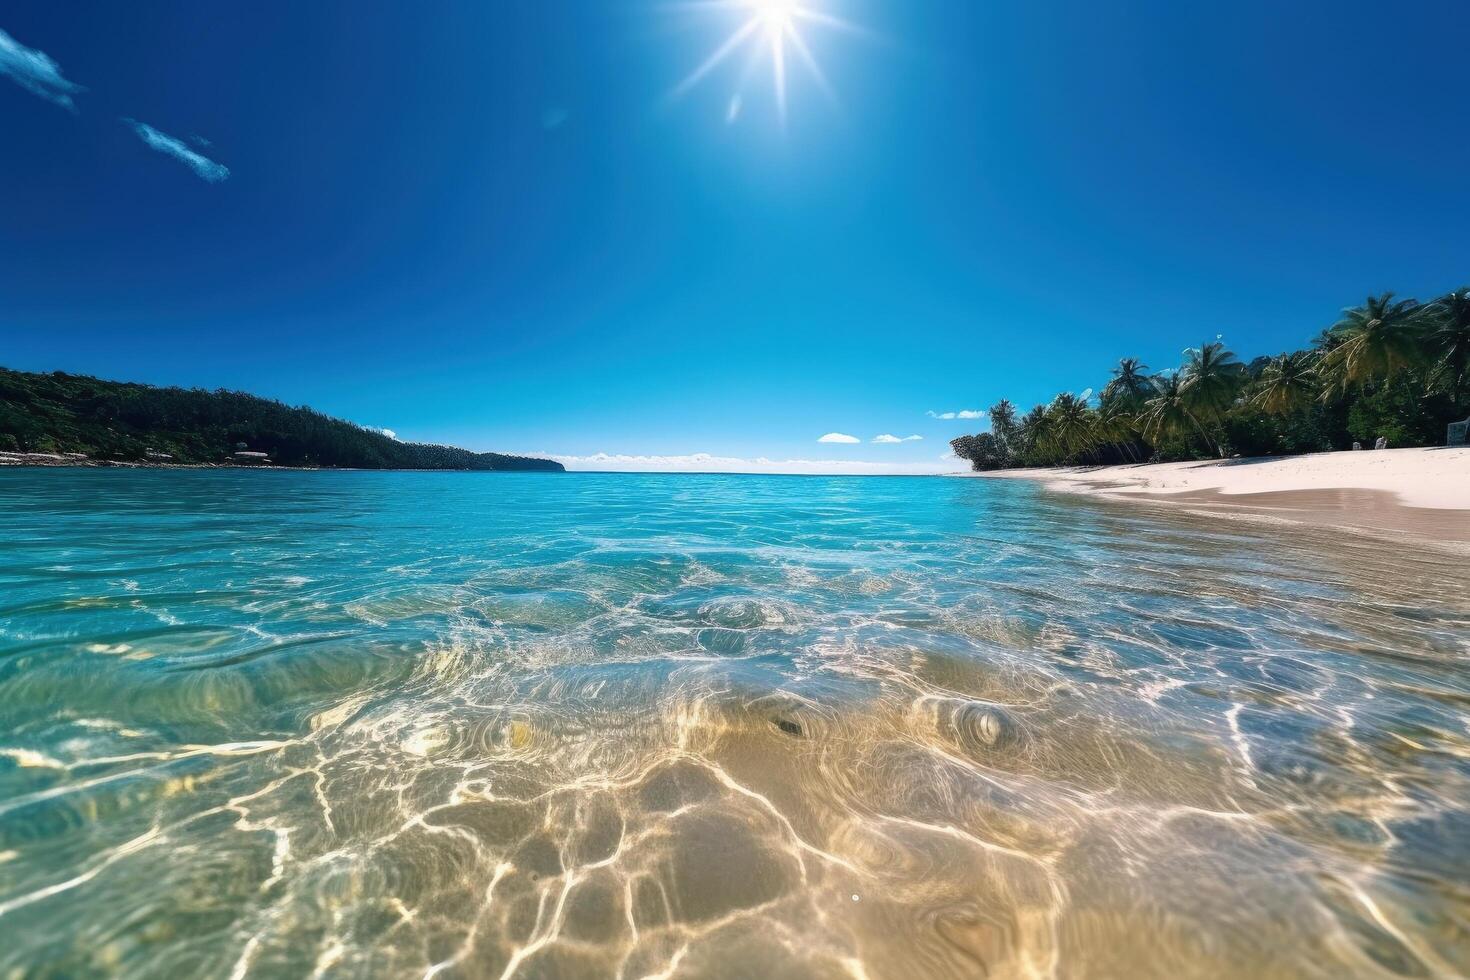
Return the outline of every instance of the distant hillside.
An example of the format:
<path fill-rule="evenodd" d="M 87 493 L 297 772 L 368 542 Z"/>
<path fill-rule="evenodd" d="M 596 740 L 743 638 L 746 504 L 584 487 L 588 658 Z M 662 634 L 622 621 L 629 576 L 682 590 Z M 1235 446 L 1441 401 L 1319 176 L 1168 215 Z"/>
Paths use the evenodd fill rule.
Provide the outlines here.
<path fill-rule="evenodd" d="M 156 387 L 61 373 L 39 374 L 0 369 L 0 452 L 79 453 L 100 461 L 206 464 L 259 461 L 262 453 L 275 465 L 389 469 L 564 471 L 562 464 L 549 460 L 470 451 L 452 447 L 400 442 L 352 423 L 240 392 Z"/>

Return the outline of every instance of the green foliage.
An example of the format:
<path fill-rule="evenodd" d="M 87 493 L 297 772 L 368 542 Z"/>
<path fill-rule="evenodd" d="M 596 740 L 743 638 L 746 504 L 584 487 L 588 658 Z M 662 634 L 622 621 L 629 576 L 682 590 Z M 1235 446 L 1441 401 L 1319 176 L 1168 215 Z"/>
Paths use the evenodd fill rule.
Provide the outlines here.
<path fill-rule="evenodd" d="M 1245 368 L 1221 342 L 1214 342 L 1186 351 L 1186 358 L 1179 375 L 1179 390 L 1192 416 L 1197 419 L 1214 421 L 1220 419 L 1233 403 L 1246 381 Z"/>
<path fill-rule="evenodd" d="M 1385 293 L 1347 311 L 1307 349 L 1242 362 L 1219 341 L 1188 350 L 1180 367 L 1155 376 L 1135 357 L 1119 361 L 1095 406 L 1065 393 L 1017 418 L 1014 406 L 1004 399 L 991 409 L 992 433 L 954 440 L 957 452 L 978 468 L 1150 459 L 1162 461 L 1229 455 L 1273 455 L 1348 449 L 1354 440 L 1370 444 L 1382 435 L 1393 446 L 1438 445 L 1448 424 L 1470 415 L 1470 286 L 1426 304 Z"/>
<path fill-rule="evenodd" d="M 1302 411 L 1289 415 L 1274 414 L 1263 411 L 1254 405 L 1246 404 L 1229 413 L 1221 424 L 1221 440 L 1227 454 L 1250 456 L 1290 455 L 1331 450 L 1334 446 L 1334 434 L 1340 429 L 1327 406 L 1309 405 Z"/>
<path fill-rule="evenodd" d="M 1137 358 L 1123 358 L 1112 372 L 1113 376 L 1102 391 L 1102 401 L 1112 403 L 1122 410 L 1136 413 L 1141 410 L 1144 404 L 1157 393 L 1153 377 L 1148 374 L 1149 367 Z"/>
<path fill-rule="evenodd" d="M 1078 458 L 1091 450 L 1093 446 L 1093 414 L 1084 401 L 1069 393 L 1062 393 L 1057 396 L 1047 410 L 1052 419 L 1053 438 L 1057 449 L 1064 459 Z"/>
<path fill-rule="evenodd" d="M 1271 360 L 1258 375 L 1257 386 L 1251 403 L 1268 414 L 1281 416 L 1290 415 L 1303 411 L 1313 402 L 1319 388 L 1317 357 L 1314 352 L 1298 351 L 1279 355 Z"/>
<path fill-rule="evenodd" d="M 1146 439 L 1156 445 L 1172 440 L 1187 445 L 1196 434 L 1208 440 L 1204 428 L 1191 409 L 1191 401 L 1185 390 L 1184 381 L 1179 371 L 1159 378 L 1156 385 L 1156 395 L 1147 401 L 1139 418 L 1140 430 Z"/>
<path fill-rule="evenodd" d="M 196 464 L 229 462 L 241 442 L 251 451 L 266 452 L 276 464 L 291 466 L 481 470 L 562 470 L 560 463 L 441 446 L 399 442 L 377 432 L 316 412 L 238 392 L 155 387 L 65 374 L 32 374 L 0 369 L 0 450 L 57 453 L 81 453 L 95 459 L 139 462 L 170 456 L 173 462 Z"/>
<path fill-rule="evenodd" d="M 1014 406 L 1009 400 L 1003 399 L 987 410 L 991 425 L 991 432 L 997 443 L 997 451 L 1007 458 L 1014 455 L 1019 441 L 1018 423 Z"/>
<path fill-rule="evenodd" d="M 1027 466 L 1046 465 L 1059 461 L 1062 455 L 1059 442 L 1056 436 L 1054 416 L 1049 412 L 1047 406 L 1038 405 L 1025 415 L 1019 424 L 1020 436 L 1019 457 L 1022 464 Z"/>
<path fill-rule="evenodd" d="M 1465 396 L 1470 390 L 1470 287 L 1462 287 L 1430 305 L 1425 314 L 1425 355 L 1430 368 L 1432 385 L 1446 393 L 1456 408 L 1466 408 Z"/>
<path fill-rule="evenodd" d="M 1344 316 L 1329 330 L 1336 344 L 1323 355 L 1321 369 L 1329 384 L 1329 392 L 1334 388 L 1340 391 L 1377 379 L 1386 380 L 1421 363 L 1424 357 L 1424 310 L 1416 300 L 1394 301 L 1392 292 L 1376 297 L 1369 296 L 1363 306 L 1344 310 Z"/>
<path fill-rule="evenodd" d="M 1137 413 L 1127 409 L 1127 401 L 1122 398 L 1109 398 L 1105 392 L 1098 410 L 1094 413 L 1092 434 L 1095 451 L 1100 452 L 1111 450 L 1117 457 L 1137 461 L 1138 455 L 1136 447 L 1141 436 L 1137 429 Z"/>
<path fill-rule="evenodd" d="M 973 470 L 980 471 L 1000 469 L 1007 465 L 1007 458 L 996 437 L 989 433 L 983 433 L 976 435 L 968 435 L 959 437 L 951 441 L 951 447 L 957 456 L 971 462 Z"/>
<path fill-rule="evenodd" d="M 1458 419 L 1449 396 L 1441 392 L 1428 391 L 1422 374 L 1401 374 L 1390 380 L 1367 385 L 1351 403 L 1347 411 L 1346 428 L 1353 438 L 1368 444 L 1380 436 L 1387 438 L 1389 445 L 1396 447 L 1437 444 L 1443 439 L 1447 423 Z"/>

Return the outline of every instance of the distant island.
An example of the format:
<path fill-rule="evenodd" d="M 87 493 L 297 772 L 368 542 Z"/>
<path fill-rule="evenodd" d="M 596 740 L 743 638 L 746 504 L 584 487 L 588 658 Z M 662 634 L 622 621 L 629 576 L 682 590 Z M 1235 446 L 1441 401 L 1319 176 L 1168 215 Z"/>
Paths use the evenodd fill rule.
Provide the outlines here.
<path fill-rule="evenodd" d="M 562 464 L 553 460 L 471 451 L 455 447 L 407 442 L 319 412 L 236 391 L 189 389 L 112 381 L 64 373 L 27 373 L 0 368 L 0 460 L 12 463 L 26 462 L 89 465 L 232 465 L 374 469 L 565 472 Z"/>

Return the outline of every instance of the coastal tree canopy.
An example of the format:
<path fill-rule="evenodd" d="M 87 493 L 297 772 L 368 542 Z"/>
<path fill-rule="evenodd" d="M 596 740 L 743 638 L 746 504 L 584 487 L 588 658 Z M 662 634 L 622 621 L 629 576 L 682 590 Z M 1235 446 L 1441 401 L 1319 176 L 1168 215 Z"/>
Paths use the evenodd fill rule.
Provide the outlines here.
<path fill-rule="evenodd" d="M 211 391 L 118 382 L 59 372 L 48 374 L 17 372 L 0 367 L 0 451 L 81 454 L 97 460 L 127 462 L 166 461 L 191 464 L 228 463 L 240 452 L 263 453 L 278 465 L 375 469 L 498 470 L 562 471 L 563 466 L 555 461 L 465 450 L 447 446 L 401 442 L 385 434 L 305 408 L 234 391 Z"/>
<path fill-rule="evenodd" d="M 1121 358 L 1096 401 L 1064 393 L 1022 415 L 1005 399 L 990 410 L 992 432 L 953 440 L 953 451 L 976 469 L 1150 460 L 1161 461 L 1231 455 L 1271 455 L 1345 449 L 1383 437 L 1393 446 L 1438 445 L 1449 423 L 1470 415 L 1470 287 L 1464 287 L 1428 303 L 1395 299 L 1391 292 L 1369 297 L 1316 337 L 1310 348 L 1242 362 L 1220 339 L 1187 350 L 1179 367 L 1154 374 L 1136 357 Z"/>

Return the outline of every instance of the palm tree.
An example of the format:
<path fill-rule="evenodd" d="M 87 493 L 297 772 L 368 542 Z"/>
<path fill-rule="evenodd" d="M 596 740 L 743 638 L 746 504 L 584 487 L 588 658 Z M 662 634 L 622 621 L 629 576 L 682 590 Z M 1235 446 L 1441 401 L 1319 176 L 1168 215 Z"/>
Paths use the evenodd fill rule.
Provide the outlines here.
<path fill-rule="evenodd" d="M 1064 456 L 1074 457 L 1092 449 L 1092 414 L 1083 400 L 1069 393 L 1063 393 L 1056 396 L 1046 413 L 1053 418 L 1055 441 Z"/>
<path fill-rule="evenodd" d="M 1202 422 L 1206 420 L 1219 421 L 1230 407 L 1246 381 L 1245 369 L 1232 352 L 1226 349 L 1223 343 L 1217 341 L 1187 350 L 1184 364 L 1178 375 L 1178 392 L 1207 445 L 1218 454 L 1223 456 L 1223 447 L 1215 444 L 1206 431 Z"/>
<path fill-rule="evenodd" d="M 1035 465 L 1051 462 L 1058 454 L 1058 447 L 1056 443 L 1054 421 L 1046 406 L 1036 405 L 1021 420 L 1018 427 L 1022 453 L 1030 464 Z"/>
<path fill-rule="evenodd" d="M 1093 415 L 1093 441 L 1100 446 L 1126 447 L 1130 458 L 1136 459 L 1133 447 L 1136 435 L 1136 418 L 1133 412 L 1128 411 L 1123 404 L 1126 395 L 1110 398 L 1104 398 L 1099 408 Z"/>
<path fill-rule="evenodd" d="M 1426 311 L 1427 329 L 1423 338 L 1426 358 L 1433 366 L 1435 379 L 1443 383 L 1448 387 L 1452 402 L 1457 408 L 1461 403 L 1461 395 L 1466 382 L 1470 379 L 1470 287 L 1466 287 L 1439 299 Z"/>
<path fill-rule="evenodd" d="M 1153 378 L 1148 375 L 1149 367 L 1136 358 L 1126 357 L 1120 360 L 1117 367 L 1111 372 L 1113 376 L 1101 393 L 1103 402 L 1114 401 L 1120 402 L 1122 407 L 1131 411 L 1137 411 L 1148 399 L 1156 394 Z"/>
<path fill-rule="evenodd" d="M 1178 371 L 1156 379 L 1157 394 L 1145 404 L 1145 410 L 1139 418 L 1141 430 L 1151 442 L 1157 443 L 1170 436 L 1188 437 L 1192 432 L 1198 432 L 1209 445 L 1210 441 L 1203 427 L 1190 408 L 1190 400 L 1184 390 L 1184 383 Z"/>
<path fill-rule="evenodd" d="M 1394 301 L 1392 292 L 1368 297 L 1363 306 L 1344 310 L 1344 315 L 1328 332 L 1338 344 L 1324 354 L 1320 368 L 1330 384 L 1323 397 L 1330 393 L 1332 387 L 1346 388 L 1374 380 L 1387 380 L 1421 362 L 1423 354 L 1424 310 L 1416 300 Z"/>
<path fill-rule="evenodd" d="M 1234 354 L 1218 341 L 1187 350 L 1185 363 L 1181 372 L 1180 390 L 1188 401 L 1191 412 L 1197 418 L 1219 418 L 1230 407 L 1245 381 L 1244 368 Z"/>
<path fill-rule="evenodd" d="M 1004 454 L 1010 456 L 1014 454 L 1017 447 L 1016 414 L 1014 405 L 1006 399 L 1002 399 L 988 410 L 991 424 L 991 431 Z"/>
<path fill-rule="evenodd" d="M 1276 415 L 1290 415 L 1300 410 L 1310 403 L 1316 392 L 1318 378 L 1314 354 L 1304 351 L 1281 354 L 1271 360 L 1262 372 L 1259 385 L 1251 402 L 1264 411 Z"/>

